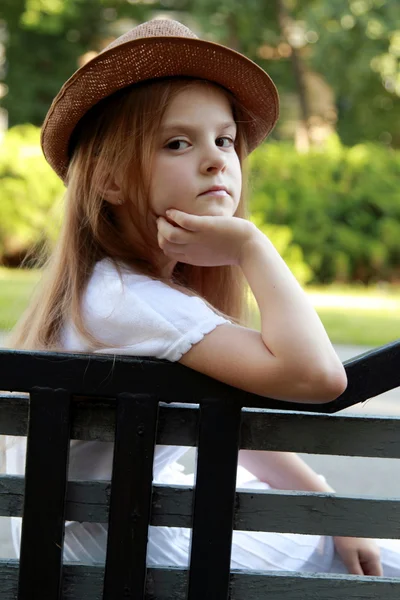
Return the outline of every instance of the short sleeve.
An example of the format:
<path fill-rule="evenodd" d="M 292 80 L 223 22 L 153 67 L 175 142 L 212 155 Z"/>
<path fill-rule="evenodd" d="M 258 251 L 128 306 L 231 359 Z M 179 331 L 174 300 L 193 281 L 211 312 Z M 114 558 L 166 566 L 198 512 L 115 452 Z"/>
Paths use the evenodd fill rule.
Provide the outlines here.
<path fill-rule="evenodd" d="M 99 352 L 148 356 L 177 361 L 195 344 L 219 325 L 230 322 L 216 313 L 200 297 L 190 296 L 159 281 L 128 271 L 118 272 L 111 263 L 103 261 L 95 270 L 88 286 L 84 301 L 84 318 L 90 332 L 107 347 Z"/>

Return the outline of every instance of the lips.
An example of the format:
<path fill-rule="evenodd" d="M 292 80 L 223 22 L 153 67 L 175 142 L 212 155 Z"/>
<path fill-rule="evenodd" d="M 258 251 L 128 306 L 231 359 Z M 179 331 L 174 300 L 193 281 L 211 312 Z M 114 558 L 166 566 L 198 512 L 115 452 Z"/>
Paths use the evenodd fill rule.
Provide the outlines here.
<path fill-rule="evenodd" d="M 224 186 L 212 186 L 212 187 L 206 190 L 200 194 L 198 195 L 203 195 L 210 194 L 214 192 L 216 193 L 220 192 L 222 196 L 223 193 L 229 195 L 229 193 L 228 189 Z"/>

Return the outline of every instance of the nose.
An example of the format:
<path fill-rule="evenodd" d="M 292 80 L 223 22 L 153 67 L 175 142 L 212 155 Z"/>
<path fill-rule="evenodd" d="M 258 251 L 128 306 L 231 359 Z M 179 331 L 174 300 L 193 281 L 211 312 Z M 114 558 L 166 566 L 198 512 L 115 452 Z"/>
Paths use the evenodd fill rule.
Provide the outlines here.
<path fill-rule="evenodd" d="M 207 174 L 214 174 L 225 171 L 226 165 L 226 161 L 224 155 L 218 147 L 214 145 L 213 147 L 209 148 L 204 152 L 204 156 L 201 163 L 201 169 L 202 173 Z"/>

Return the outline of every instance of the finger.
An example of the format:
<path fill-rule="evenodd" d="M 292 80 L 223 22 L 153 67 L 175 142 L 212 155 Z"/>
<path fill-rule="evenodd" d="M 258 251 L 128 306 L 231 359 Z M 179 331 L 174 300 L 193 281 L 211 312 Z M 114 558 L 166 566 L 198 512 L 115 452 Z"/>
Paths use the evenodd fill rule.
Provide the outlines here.
<path fill-rule="evenodd" d="M 379 557 L 374 556 L 365 560 L 361 559 L 361 566 L 363 570 L 363 575 L 376 576 L 383 576 L 383 570 L 381 562 Z"/>
<path fill-rule="evenodd" d="M 163 217 L 159 217 L 157 221 L 158 230 L 167 241 L 177 244 L 184 244 L 188 243 L 188 239 L 187 234 L 182 228 L 175 226 L 171 224 Z"/>
<path fill-rule="evenodd" d="M 166 211 L 167 217 L 177 223 L 181 227 L 187 230 L 192 231 L 198 231 L 201 221 L 202 217 L 183 212 L 176 209 L 170 209 Z"/>
<path fill-rule="evenodd" d="M 163 236 L 159 234 L 158 236 L 158 240 L 159 246 L 162 250 L 163 252 L 169 256 L 180 254 L 178 255 L 184 255 L 183 248 L 187 246 L 177 244 L 170 242 L 163 237 Z"/>
<path fill-rule="evenodd" d="M 364 575 L 364 572 L 362 568 L 359 560 L 358 553 L 353 553 L 352 551 L 352 553 L 343 558 L 345 564 L 350 574 L 357 575 Z"/>

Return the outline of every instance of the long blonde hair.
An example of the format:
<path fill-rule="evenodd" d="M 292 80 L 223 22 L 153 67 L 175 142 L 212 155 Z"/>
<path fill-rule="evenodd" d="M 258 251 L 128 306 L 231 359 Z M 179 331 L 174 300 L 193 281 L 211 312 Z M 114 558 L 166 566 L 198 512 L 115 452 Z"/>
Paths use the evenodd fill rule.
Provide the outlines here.
<path fill-rule="evenodd" d="M 93 349 L 104 347 L 85 327 L 81 306 L 86 284 L 97 261 L 108 256 L 117 264 L 125 263 L 137 272 L 200 296 L 217 312 L 238 323 L 247 324 L 246 284 L 241 269 L 235 266 L 210 267 L 204 268 L 181 263 L 177 263 L 171 280 L 165 281 L 157 272 L 155 258 L 158 248 L 155 218 L 151 215 L 148 201 L 153 153 L 161 121 L 169 103 L 184 87 L 201 81 L 188 78 L 169 78 L 147 82 L 126 88 L 99 102 L 84 116 L 74 133 L 70 148 L 71 154 L 65 198 L 65 214 L 58 242 L 45 266 L 41 282 L 28 308 L 12 333 L 9 344 L 14 347 L 26 349 L 61 349 L 60 334 L 66 320 L 71 319 L 77 330 Z M 110 204 L 104 200 L 101 191 L 116 171 L 130 175 L 123 180 L 122 195 L 129 206 L 134 232 L 133 239 L 124 239 L 114 218 Z M 247 152 L 245 138 L 240 122 L 252 118 L 228 91 L 223 90 L 231 102 L 234 117 L 238 124 L 237 151 L 242 165 Z M 247 218 L 243 191 L 235 216 Z M 201 80 L 203 85 L 216 85 Z"/>

